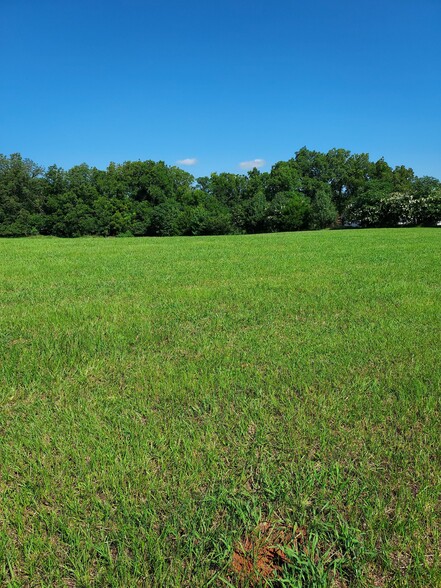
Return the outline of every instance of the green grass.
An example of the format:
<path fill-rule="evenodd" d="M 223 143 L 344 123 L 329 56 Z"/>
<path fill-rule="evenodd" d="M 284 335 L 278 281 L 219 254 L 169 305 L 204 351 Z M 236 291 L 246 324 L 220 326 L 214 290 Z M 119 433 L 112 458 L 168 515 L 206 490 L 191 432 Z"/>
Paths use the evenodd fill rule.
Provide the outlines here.
<path fill-rule="evenodd" d="M 286 555 L 277 580 L 262 579 L 262 585 L 311 588 L 325 586 L 438 586 L 440 582 L 440 518 L 441 260 L 441 231 L 436 229 L 392 229 L 198 238 L 57 240 L 52 238 L 0 240 L 0 585 L 11 587 L 247 586 L 257 581 L 234 572 L 231 556 L 264 524 L 304 530 L 302 544 L 281 545 Z"/>

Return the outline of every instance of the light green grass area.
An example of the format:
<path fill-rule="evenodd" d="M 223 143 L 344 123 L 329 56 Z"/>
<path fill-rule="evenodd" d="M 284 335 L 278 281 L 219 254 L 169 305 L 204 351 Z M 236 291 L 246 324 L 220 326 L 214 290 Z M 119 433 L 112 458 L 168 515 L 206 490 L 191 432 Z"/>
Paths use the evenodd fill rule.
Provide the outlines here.
<path fill-rule="evenodd" d="M 255 575 L 236 574 L 231 558 L 264 524 L 303 532 L 302 542 L 280 545 L 286 556 L 261 585 L 290 587 L 409 586 L 434 587 L 440 585 L 440 523 L 441 255 L 441 229 L 389 229 L 217 237 L 59 240 L 51 238 L 0 240 L 0 585 L 9 587 L 258 586 Z"/>

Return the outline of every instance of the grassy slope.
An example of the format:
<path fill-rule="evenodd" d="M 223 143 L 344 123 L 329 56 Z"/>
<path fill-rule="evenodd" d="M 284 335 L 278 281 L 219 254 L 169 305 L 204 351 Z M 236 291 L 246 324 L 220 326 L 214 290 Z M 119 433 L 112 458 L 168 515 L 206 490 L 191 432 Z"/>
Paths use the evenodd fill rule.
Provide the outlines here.
<path fill-rule="evenodd" d="M 333 569 L 340 586 L 435 586 L 440 580 L 439 535 L 439 394 L 441 386 L 441 231 L 434 229 L 393 229 L 226 237 L 156 239 L 0 240 L 0 584 L 14 586 L 162 586 L 239 585 L 230 567 L 233 545 L 263 521 L 307 528 L 307 545 L 284 573 L 292 586 L 318 585 L 332 584 Z"/>

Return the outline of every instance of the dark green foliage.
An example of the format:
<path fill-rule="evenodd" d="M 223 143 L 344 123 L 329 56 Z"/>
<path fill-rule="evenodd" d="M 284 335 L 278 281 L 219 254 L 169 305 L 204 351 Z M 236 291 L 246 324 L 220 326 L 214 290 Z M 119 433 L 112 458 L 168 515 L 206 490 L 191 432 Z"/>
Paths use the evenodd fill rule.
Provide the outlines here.
<path fill-rule="evenodd" d="M 31 235 L 39 232 L 41 221 L 40 217 L 42 194 L 41 176 L 43 169 L 28 159 L 24 159 L 18 154 L 13 154 L 8 158 L 0 154 L 0 236 L 10 236 L 14 235 L 21 236 Z"/>
<path fill-rule="evenodd" d="M 272 201 L 268 209 L 267 222 L 268 229 L 275 232 L 280 231 L 293 231 L 308 227 L 308 221 L 311 210 L 311 205 L 309 200 L 297 192 L 279 192 Z"/>
<path fill-rule="evenodd" d="M 19 236 L 26 236 L 37 235 L 41 231 L 43 220 L 40 214 L 30 212 L 24 208 L 20 208 L 14 218 L 0 224 L 0 237 Z"/>
<path fill-rule="evenodd" d="M 250 199 L 246 200 L 243 206 L 243 212 L 244 220 L 242 225 L 246 232 L 251 233 L 264 232 L 268 211 L 268 203 L 263 190 L 258 190 Z"/>
<path fill-rule="evenodd" d="M 372 163 L 367 154 L 353 154 L 343 149 L 335 149 L 323 154 L 303 147 L 289 160 L 276 163 L 268 174 L 254 169 L 247 174 L 217 173 L 197 179 L 180 168 L 149 160 L 109 164 L 106 170 L 99 170 L 84 163 L 66 171 L 54 164 L 46 170 L 18 154 L 7 157 L 0 154 L 0 236 L 52 235 L 62 237 L 75 237 L 85 235 L 110 236 L 126 235 L 145 236 L 207 235 L 289 231 L 328 228 L 338 224 L 363 226 L 436 225 L 441 221 L 441 183 L 436 178 L 415 176 L 413 170 L 404 166 L 391 167 L 382 159 Z"/>
<path fill-rule="evenodd" d="M 322 229 L 331 226 L 335 221 L 337 217 L 337 210 L 332 200 L 331 190 L 329 186 L 323 184 L 316 192 L 313 200 L 312 201 L 309 220 L 310 228 L 315 229 Z"/>
<path fill-rule="evenodd" d="M 232 220 L 232 214 L 229 208 L 221 203 L 213 195 L 201 193 L 198 205 L 192 207 L 188 206 L 186 210 L 187 216 L 187 225 L 188 229 L 185 234 L 196 235 L 213 235 L 230 234 L 236 232 Z"/>
<path fill-rule="evenodd" d="M 269 199 L 272 200 L 279 192 L 288 192 L 294 190 L 299 190 L 302 184 L 301 178 L 295 161 L 292 159 L 286 162 L 278 162 L 273 166 L 268 183 L 267 194 Z"/>
<path fill-rule="evenodd" d="M 140 202 L 133 205 L 133 214 L 131 225 L 131 231 L 134 236 L 145 236 L 149 234 L 151 223 L 152 212 L 153 208 L 149 203 L 145 202 Z"/>
<path fill-rule="evenodd" d="M 176 236 L 182 234 L 183 222 L 183 211 L 181 205 L 175 200 L 170 198 L 155 207 L 152 216 L 152 231 L 154 235 L 163 236 Z"/>
<path fill-rule="evenodd" d="M 421 198 L 415 201 L 414 204 L 415 215 L 418 219 L 419 223 L 425 226 L 435 226 L 439 221 L 441 217 L 441 188 L 438 188 L 438 190 L 434 191 L 425 198 Z"/>

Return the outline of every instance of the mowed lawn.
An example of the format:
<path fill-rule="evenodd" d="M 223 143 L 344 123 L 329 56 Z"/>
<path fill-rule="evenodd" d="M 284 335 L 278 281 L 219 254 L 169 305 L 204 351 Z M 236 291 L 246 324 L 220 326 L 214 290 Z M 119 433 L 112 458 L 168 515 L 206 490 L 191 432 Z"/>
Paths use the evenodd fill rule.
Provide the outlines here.
<path fill-rule="evenodd" d="M 13 587 L 172 586 L 272 586 L 295 587 L 410 586 L 433 587 L 440 585 L 441 229 L 387 229 L 190 238 L 53 239 L 35 238 L 0 241 L 0 585 Z"/>

